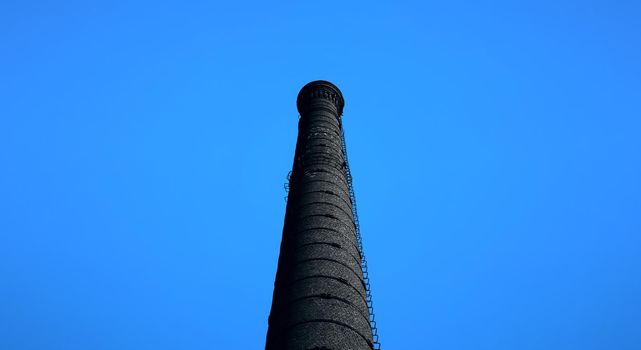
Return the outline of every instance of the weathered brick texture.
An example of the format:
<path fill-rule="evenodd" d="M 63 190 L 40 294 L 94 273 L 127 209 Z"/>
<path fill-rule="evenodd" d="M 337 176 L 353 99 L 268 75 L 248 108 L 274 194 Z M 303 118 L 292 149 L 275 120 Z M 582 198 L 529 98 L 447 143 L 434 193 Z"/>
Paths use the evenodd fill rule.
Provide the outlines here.
<path fill-rule="evenodd" d="M 326 81 L 315 81 L 306 85 L 299 93 L 297 105 L 300 114 L 299 131 L 290 184 L 283 234 L 267 335 L 266 350 L 371 350 L 373 346 L 364 282 L 360 264 L 361 256 L 358 247 L 345 168 L 345 156 L 342 150 L 342 126 L 341 119 L 344 103 L 343 96 L 336 86 Z"/>

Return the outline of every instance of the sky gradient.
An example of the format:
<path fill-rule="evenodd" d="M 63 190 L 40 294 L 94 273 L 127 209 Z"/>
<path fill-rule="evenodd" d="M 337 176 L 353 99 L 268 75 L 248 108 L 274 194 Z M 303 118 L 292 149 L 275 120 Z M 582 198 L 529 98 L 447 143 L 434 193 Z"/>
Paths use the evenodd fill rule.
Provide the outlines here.
<path fill-rule="evenodd" d="M 310 80 L 325 79 L 337 84 L 345 96 L 344 124 L 383 349 L 496 350 L 639 350 L 641 343 L 641 3 L 637 1 L 313 1 L 237 2 L 193 1 L 6 1 L 0 2 L 0 350 L 262 349 L 264 344 L 285 207 L 283 184 L 292 164 L 297 128 L 296 94 Z"/>

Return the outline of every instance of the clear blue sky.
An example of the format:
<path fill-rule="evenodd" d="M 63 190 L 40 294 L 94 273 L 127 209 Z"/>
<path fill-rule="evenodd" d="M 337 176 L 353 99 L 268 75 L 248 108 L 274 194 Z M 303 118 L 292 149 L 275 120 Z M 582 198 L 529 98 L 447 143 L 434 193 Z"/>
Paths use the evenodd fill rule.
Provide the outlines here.
<path fill-rule="evenodd" d="M 0 2 L 0 350 L 204 349 L 263 349 L 285 206 L 283 184 L 292 162 L 297 129 L 296 94 L 305 83 L 317 79 L 328 79 L 341 87 L 346 99 L 344 119 L 383 349 L 570 350 L 641 350 L 641 4 L 637 1 L 398 1 L 380 2 L 318 1 L 258 2 L 224 1 L 7 1 Z"/>

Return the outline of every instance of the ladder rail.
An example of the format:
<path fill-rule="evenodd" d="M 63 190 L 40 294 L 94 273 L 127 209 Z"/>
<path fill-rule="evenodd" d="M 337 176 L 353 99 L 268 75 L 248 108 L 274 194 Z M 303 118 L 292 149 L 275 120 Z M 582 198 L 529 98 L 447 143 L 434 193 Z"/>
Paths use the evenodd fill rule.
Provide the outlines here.
<path fill-rule="evenodd" d="M 361 257 L 361 266 L 366 292 L 366 300 L 369 313 L 369 320 L 372 333 L 373 345 L 374 350 L 381 350 L 381 344 L 379 338 L 377 324 L 375 318 L 371 289 L 371 285 L 369 276 L 367 260 L 364 252 L 363 245 L 362 236 L 360 232 L 360 223 L 358 218 L 358 214 L 355 194 L 353 184 L 353 179 L 348 160 L 344 130 L 341 125 L 342 148 L 345 164 L 345 169 L 350 199 L 352 206 L 352 211 L 358 247 Z"/>

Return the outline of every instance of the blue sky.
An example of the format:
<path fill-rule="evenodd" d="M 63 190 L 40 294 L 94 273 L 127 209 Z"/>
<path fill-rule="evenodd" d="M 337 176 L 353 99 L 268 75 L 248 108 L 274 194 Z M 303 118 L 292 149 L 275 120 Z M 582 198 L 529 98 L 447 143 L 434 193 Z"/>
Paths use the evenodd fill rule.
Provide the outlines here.
<path fill-rule="evenodd" d="M 323 78 L 338 84 L 346 98 L 344 122 L 383 349 L 592 350 L 637 350 L 641 345 L 641 6 L 638 1 L 381 1 L 377 2 L 305 1 L 269 2 L 161 1 L 6 1 L 0 7 L 0 350 L 98 349 L 263 349 L 285 207 L 283 183 L 292 163 L 297 129 L 296 93 L 306 82 Z"/>

